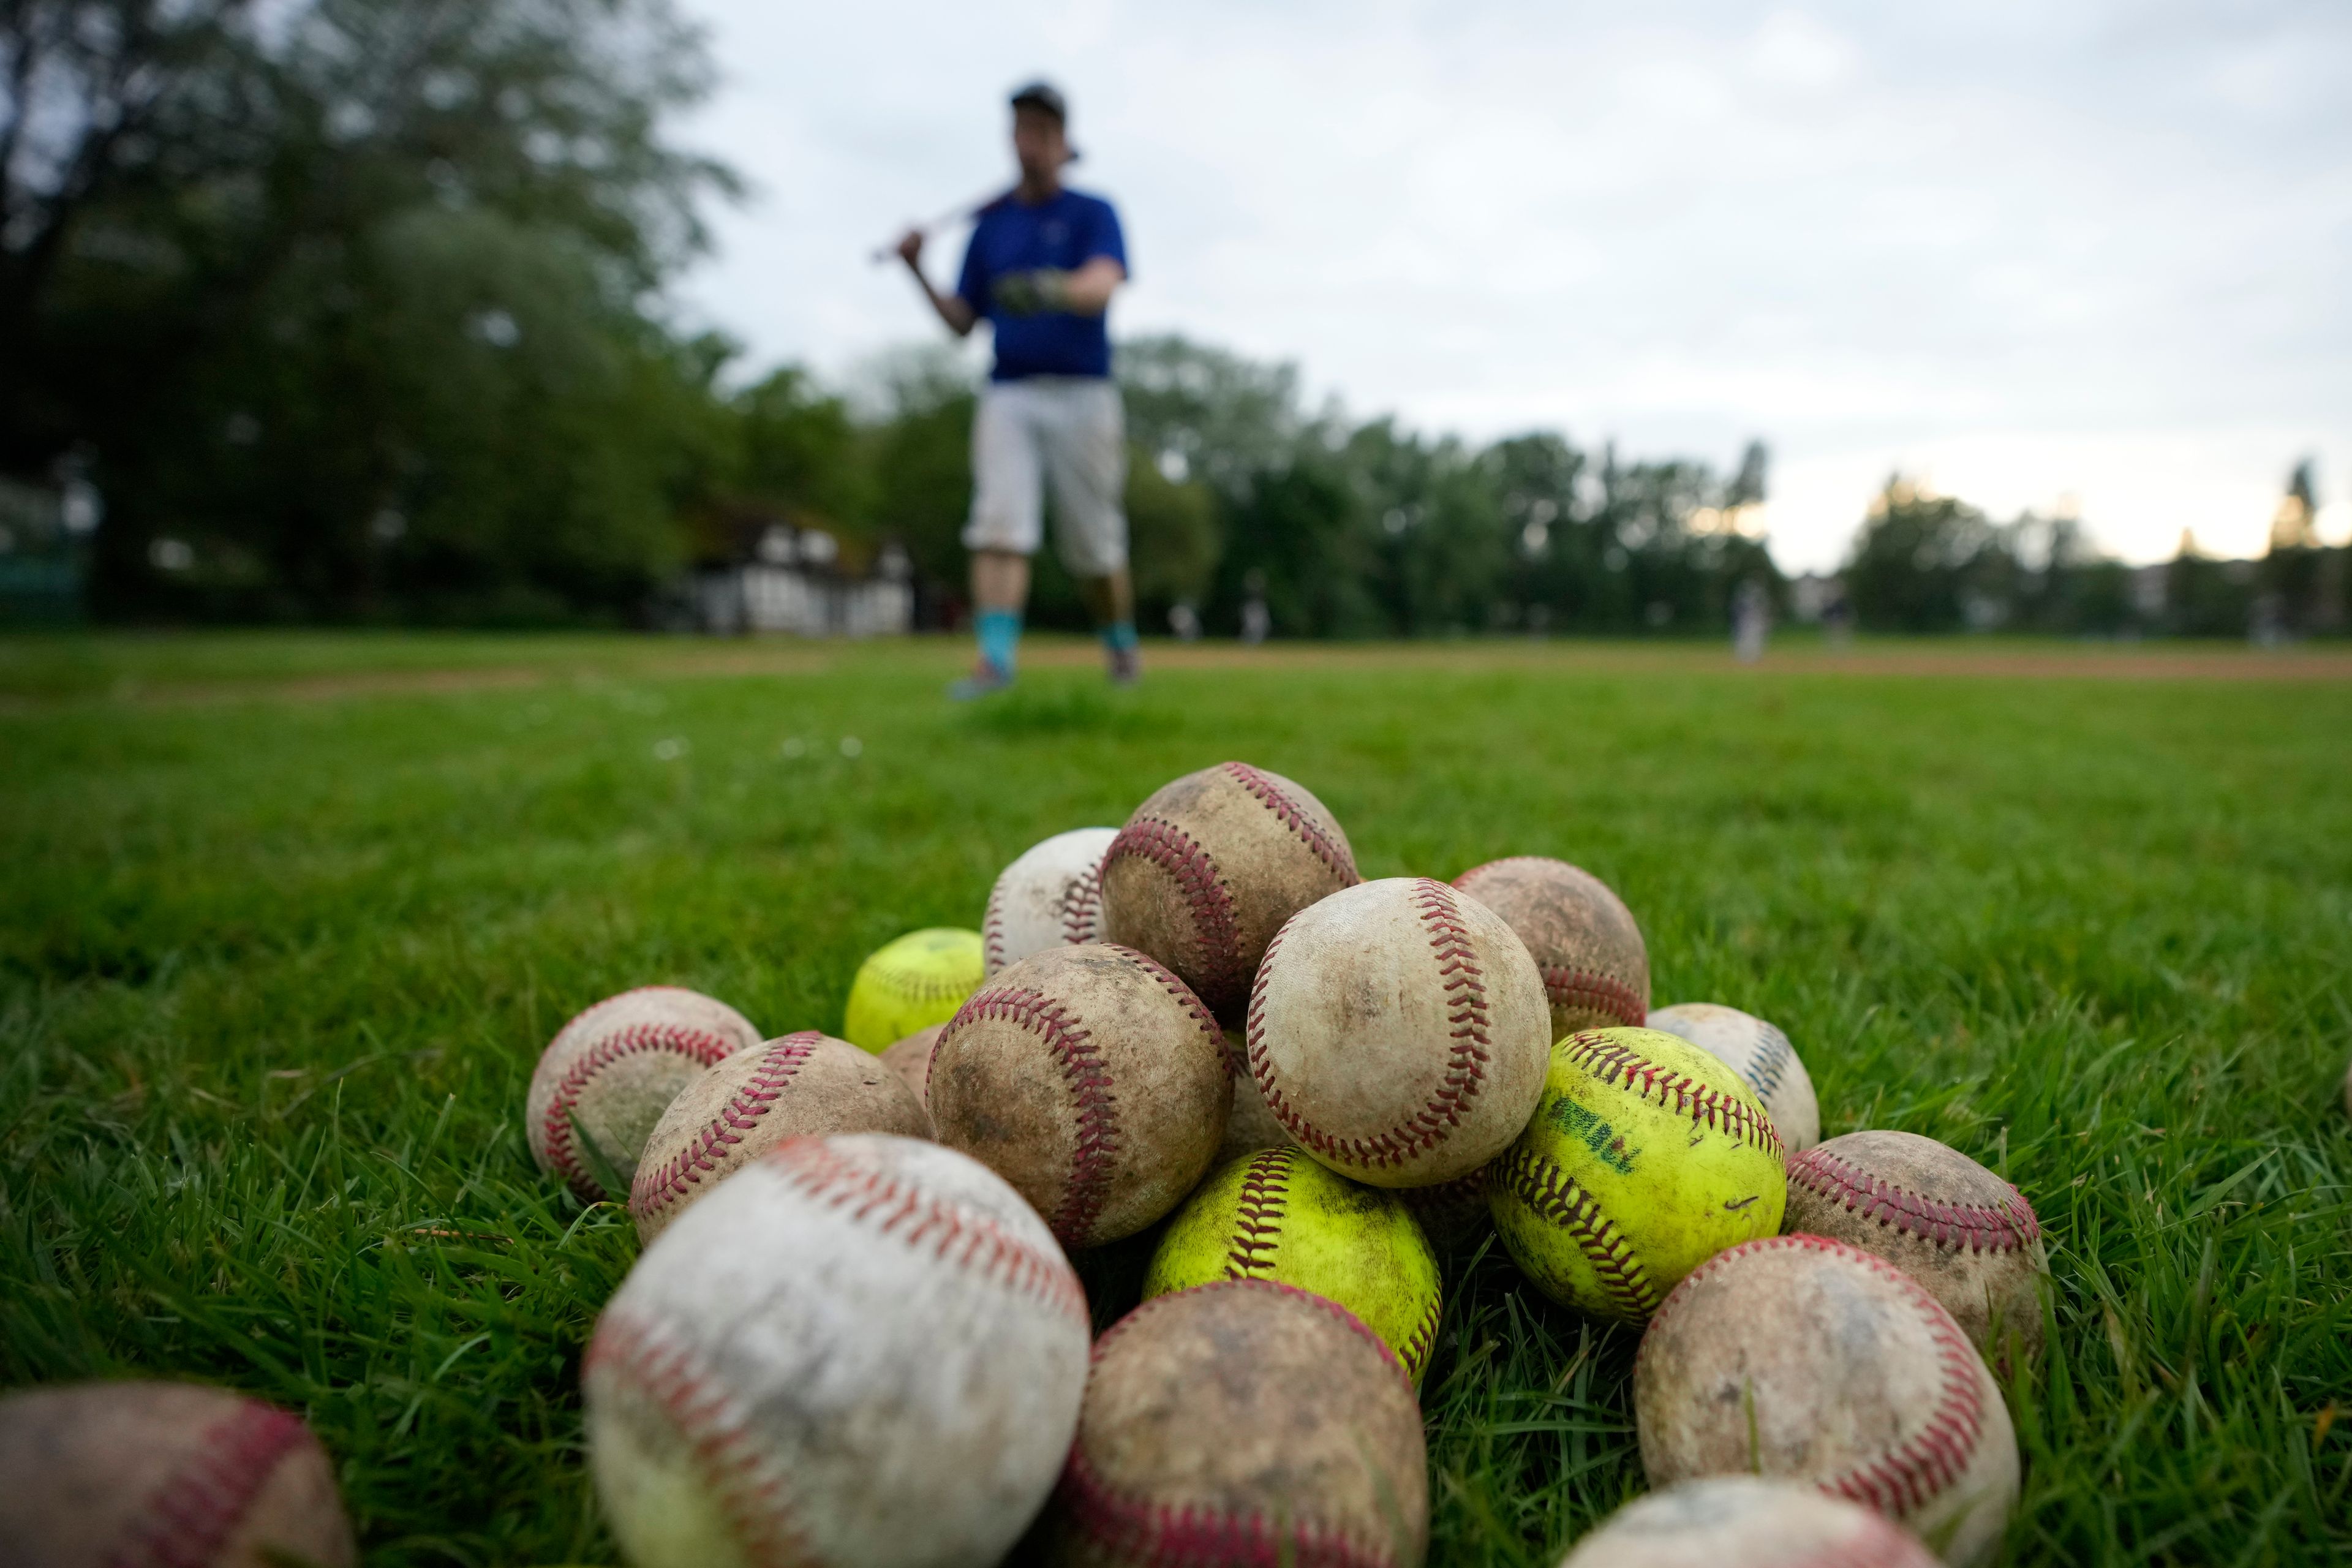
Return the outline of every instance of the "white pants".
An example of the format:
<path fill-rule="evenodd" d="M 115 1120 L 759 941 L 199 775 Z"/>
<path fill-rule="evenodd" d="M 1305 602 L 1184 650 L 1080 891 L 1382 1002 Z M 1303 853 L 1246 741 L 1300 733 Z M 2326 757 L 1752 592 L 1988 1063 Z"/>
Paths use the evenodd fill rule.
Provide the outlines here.
<path fill-rule="evenodd" d="M 1122 406 L 1115 383 L 1095 377 L 1030 377 L 988 384 L 979 399 L 972 432 L 973 502 L 962 542 L 967 548 L 1033 554 L 1042 541 L 1044 490 L 1051 483 L 1057 551 L 1073 577 L 1100 579 L 1128 564 L 1128 528 L 1122 502 L 1128 459 Z"/>

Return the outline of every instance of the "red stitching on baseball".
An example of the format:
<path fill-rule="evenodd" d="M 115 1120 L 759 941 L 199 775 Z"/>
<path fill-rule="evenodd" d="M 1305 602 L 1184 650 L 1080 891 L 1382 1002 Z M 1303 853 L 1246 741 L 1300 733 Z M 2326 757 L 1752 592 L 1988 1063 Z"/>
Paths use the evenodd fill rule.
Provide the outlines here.
<path fill-rule="evenodd" d="M 988 973 L 992 974 L 1005 966 L 1003 924 L 1004 918 L 1002 903 L 1002 883 L 992 889 L 985 909 L 982 931 L 983 937 L 984 963 Z"/>
<path fill-rule="evenodd" d="M 1187 1013 L 1223 1056 L 1226 1054 L 1223 1033 L 1212 1013 L 1194 990 L 1181 978 L 1149 954 L 1120 943 L 1103 942 L 1097 944 L 1116 952 L 1141 968 L 1184 1007 Z"/>
<path fill-rule="evenodd" d="M 542 1121 L 541 1136 L 549 1163 L 583 1200 L 593 1203 L 604 1196 L 600 1186 L 579 1161 L 575 1148 L 572 1112 L 592 1077 L 623 1058 L 658 1051 L 675 1052 L 707 1068 L 731 1053 L 735 1043 L 713 1032 L 674 1024 L 648 1023 L 631 1026 L 600 1039 L 573 1061 L 559 1081 Z"/>
<path fill-rule="evenodd" d="M 1559 965 L 1542 966 L 1541 973 L 1549 1005 L 1556 1008 L 1587 1007 L 1601 1011 L 1630 1026 L 1642 1026 L 1646 1016 L 1646 999 L 1623 982 L 1602 973 Z"/>
<path fill-rule="evenodd" d="M 632 1215 L 647 1218 L 683 1199 L 688 1189 L 721 1165 L 773 1104 L 823 1037 L 816 1031 L 803 1031 L 774 1040 L 763 1048 L 755 1070 L 703 1131 L 688 1141 L 688 1146 L 659 1168 L 646 1167 L 638 1171 L 628 1203 Z"/>
<path fill-rule="evenodd" d="M 107 1568 L 205 1568 L 215 1559 L 279 1464 L 296 1448 L 317 1446 L 308 1429 L 293 1415 L 256 1401 L 240 1400 L 236 1407 L 205 1428 L 193 1453 L 142 1500 L 139 1512 L 104 1559 Z"/>
<path fill-rule="evenodd" d="M 1321 862 L 1351 887 L 1361 880 L 1349 849 L 1333 840 L 1321 826 L 1268 775 L 1246 763 L 1228 761 L 1220 767 L 1277 817 L 1280 822 L 1305 843 Z"/>
<path fill-rule="evenodd" d="M 1702 1123 L 1717 1131 L 1730 1132 L 1749 1145 L 1785 1160 L 1781 1142 L 1769 1117 L 1752 1109 L 1737 1097 L 1651 1061 L 1637 1048 L 1601 1032 L 1587 1031 L 1566 1036 L 1558 1047 L 1603 1082 L 1620 1086 L 1664 1110 L 1689 1116 L 1695 1126 Z"/>
<path fill-rule="evenodd" d="M 1964 1472 L 1980 1437 L 1984 1413 L 1978 1354 L 1946 1309 L 1905 1270 L 1849 1244 L 1803 1232 L 1745 1242 L 1719 1253 L 1693 1270 L 1660 1307 L 1636 1351 L 1635 1373 L 1638 1379 L 1643 1361 L 1698 1282 L 1750 1252 L 1786 1247 L 1825 1252 L 1862 1266 L 1893 1286 L 1923 1318 L 1935 1346 L 1942 1386 L 1922 1430 L 1883 1454 L 1819 1483 L 1822 1490 L 1871 1507 L 1890 1517 L 1901 1519 L 1938 1495 Z"/>
<path fill-rule="evenodd" d="M 657 1406 L 685 1442 L 740 1547 L 757 1568 L 796 1568 L 820 1561 L 790 1524 L 785 1483 L 761 1441 L 751 1432 L 751 1415 L 691 1349 L 668 1341 L 654 1324 L 607 1311 L 600 1321 L 585 1358 L 584 1375 L 605 1373 L 632 1384 Z"/>
<path fill-rule="evenodd" d="M 1077 1122 L 1076 1147 L 1064 1193 L 1048 1222 L 1055 1237 L 1069 1247 L 1087 1245 L 1108 1196 L 1119 1142 L 1111 1074 L 1101 1052 L 1076 1014 L 1033 988 L 993 986 L 971 995 L 935 1043 L 933 1050 L 972 1020 L 1006 1021 L 1038 1037 L 1056 1060 L 1072 1094 Z"/>
<path fill-rule="evenodd" d="M 1280 1229 L 1286 1205 L 1289 1161 L 1285 1150 L 1264 1151 L 1251 1157 L 1236 1203 L 1237 1213 L 1226 1266 L 1226 1279 L 1265 1278 L 1274 1266 L 1273 1253 L 1280 1239 Z"/>
<path fill-rule="evenodd" d="M 1486 992 L 1468 931 L 1461 921 L 1454 889 L 1432 879 L 1416 879 L 1412 900 L 1426 931 L 1446 999 L 1451 1042 L 1446 1077 L 1426 1104 L 1399 1126 L 1368 1137 L 1339 1138 L 1311 1125 L 1270 1080 L 1272 1068 L 1264 1043 L 1264 1002 L 1274 959 L 1289 921 L 1270 943 L 1253 986 L 1247 1018 L 1247 1047 L 1253 1073 L 1269 1109 L 1303 1147 L 1360 1165 L 1393 1166 L 1436 1145 L 1464 1117 L 1483 1079 L 1489 1043 Z"/>
<path fill-rule="evenodd" d="M 842 1154 L 824 1138 L 804 1137 L 789 1141 L 763 1156 L 793 1187 L 835 1209 L 853 1206 L 856 1218 L 876 1223 L 878 1232 L 915 1247 L 929 1242 L 934 1257 L 1069 1314 L 1083 1323 L 1090 1321 L 1083 1289 L 1066 1258 L 1034 1247 L 981 1212 L 933 1197 Z"/>
<path fill-rule="evenodd" d="M 1424 1367 L 1433 1348 L 1442 1315 L 1443 1299 L 1441 1293 L 1433 1293 L 1425 1313 L 1410 1336 L 1400 1355 L 1409 1373 L 1417 1376 Z"/>
<path fill-rule="evenodd" d="M 1638 1322 L 1659 1309 L 1659 1295 L 1630 1243 L 1602 1211 L 1597 1199 L 1564 1171 L 1517 1143 L 1490 1167 L 1503 1185 L 1542 1219 L 1570 1235 L 1594 1271 L 1602 1290 L 1619 1310 Z"/>
<path fill-rule="evenodd" d="M 1862 1169 L 1819 1145 L 1790 1159 L 1788 1180 L 1826 1199 L 1841 1202 L 1845 1209 L 1944 1247 L 2008 1252 L 2021 1249 L 2041 1237 L 2041 1228 L 2031 1206 L 2012 1184 L 2010 1188 L 2016 1204 L 1997 1205 L 1939 1203 Z"/>
<path fill-rule="evenodd" d="M 1146 818 L 1123 826 L 1106 853 L 1100 870 L 1106 875 L 1115 860 L 1129 856 L 1156 867 L 1174 881 L 1191 916 L 1201 952 L 1202 988 L 1224 994 L 1240 984 L 1238 938 L 1231 896 L 1208 853 L 1181 827 L 1160 819 Z"/>
<path fill-rule="evenodd" d="M 1082 944 L 1101 940 L 1100 910 L 1101 905 L 1100 868 L 1098 864 L 1085 870 L 1066 890 L 1062 902 L 1062 929 L 1064 943 L 1067 945 Z"/>

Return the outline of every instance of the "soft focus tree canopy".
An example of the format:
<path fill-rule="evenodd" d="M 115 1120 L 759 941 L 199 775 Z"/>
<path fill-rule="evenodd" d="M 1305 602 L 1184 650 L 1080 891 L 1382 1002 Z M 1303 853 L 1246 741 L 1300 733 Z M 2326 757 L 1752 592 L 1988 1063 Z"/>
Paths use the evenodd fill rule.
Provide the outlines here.
<path fill-rule="evenodd" d="M 913 564 L 925 621 L 948 625 L 961 612 L 973 382 L 967 362 L 938 344 L 887 358 L 847 392 L 790 364 L 751 380 L 724 339 L 685 332 L 666 313 L 664 288 L 703 243 L 698 211 L 736 188 L 729 171 L 677 148 L 665 128 L 710 81 L 702 40 L 666 0 L 23 0 L 0 6 L 0 472 L 15 498 L 71 492 L 104 515 L 90 550 L 94 608 L 113 618 L 642 621 L 685 573 L 745 559 L 780 524 L 827 532 L 852 570 L 897 544 Z M 1303 405 L 1298 372 L 1165 334 L 1126 341 L 1117 353 L 1132 447 L 1128 496 L 1141 621 L 1155 631 L 1179 608 L 1226 634 L 1260 601 L 1279 637 L 1714 631 L 1744 581 L 1785 597 L 1761 536 L 1770 453 L 1751 442 L 1728 476 L 1689 459 L 1629 460 L 1538 430 L 1480 446 Z M 2314 535 L 2318 481 L 2307 463 L 2288 479 L 2270 554 L 2258 569 L 2183 554 L 2158 616 L 2064 519 L 1997 523 L 1958 500 L 1893 479 L 1858 534 L 1845 584 L 1862 625 L 1889 630 L 2192 631 L 2242 636 L 2257 612 L 2283 634 L 2340 625 L 2346 568 Z M 1079 597 L 1049 551 L 1038 563 L 1034 619 L 1081 626 Z"/>
<path fill-rule="evenodd" d="M 271 615 L 385 613 L 430 605 L 448 613 L 531 616 L 639 595 L 678 558 L 676 518 L 704 445 L 714 349 L 675 342 L 645 315 L 644 298 L 700 243 L 695 205 L 730 177 L 659 138 L 664 115 L 698 97 L 708 77 L 698 41 L 662 0 L 477 0 L 464 6 L 337 0 L 264 6 L 233 0 L 29 2 L 0 11 L 0 331 L 14 363 L 0 393 L 0 464 L 22 475 L 81 464 L 109 498 L 96 581 L 104 608 Z M 194 564 L 164 579 L 149 563 L 165 536 L 189 550 Z"/>

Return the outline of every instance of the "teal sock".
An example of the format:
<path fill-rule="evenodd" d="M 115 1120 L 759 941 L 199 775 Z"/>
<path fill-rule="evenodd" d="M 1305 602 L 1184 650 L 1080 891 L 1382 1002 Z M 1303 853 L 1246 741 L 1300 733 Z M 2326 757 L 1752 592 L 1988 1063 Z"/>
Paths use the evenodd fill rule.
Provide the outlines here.
<path fill-rule="evenodd" d="M 1008 675 L 1014 672 L 1017 645 L 1022 626 L 1022 616 L 1018 611 L 989 610 L 980 612 L 976 617 L 975 627 L 982 657 Z"/>
<path fill-rule="evenodd" d="M 1114 651 L 1130 651 L 1138 647 L 1139 639 L 1135 626 L 1131 620 L 1114 623 L 1102 628 L 1099 635 L 1106 647 Z"/>

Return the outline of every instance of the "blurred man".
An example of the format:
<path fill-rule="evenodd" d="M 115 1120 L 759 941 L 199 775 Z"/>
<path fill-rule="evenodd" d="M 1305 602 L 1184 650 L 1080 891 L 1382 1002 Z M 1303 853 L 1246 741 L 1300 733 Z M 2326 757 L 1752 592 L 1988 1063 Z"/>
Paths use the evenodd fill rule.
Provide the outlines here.
<path fill-rule="evenodd" d="M 992 327 L 995 363 L 978 406 L 972 433 L 973 502 L 962 540 L 969 551 L 980 658 L 971 675 L 950 689 L 960 699 L 1000 689 L 1013 680 L 1033 553 L 1040 543 L 1045 488 L 1052 488 L 1056 544 L 1098 627 L 1113 682 L 1132 683 L 1139 674 L 1123 500 L 1127 459 L 1122 406 L 1111 373 L 1106 312 L 1113 292 L 1128 278 L 1122 232 L 1109 202 L 1063 186 L 1060 171 L 1076 157 L 1066 139 L 1066 103 L 1058 89 L 1040 81 L 1013 95 L 1013 143 L 1022 175 L 1016 188 L 980 210 L 955 293 L 942 296 L 921 271 L 922 234 L 910 230 L 898 249 L 940 320 L 961 338 L 984 318 Z"/>

